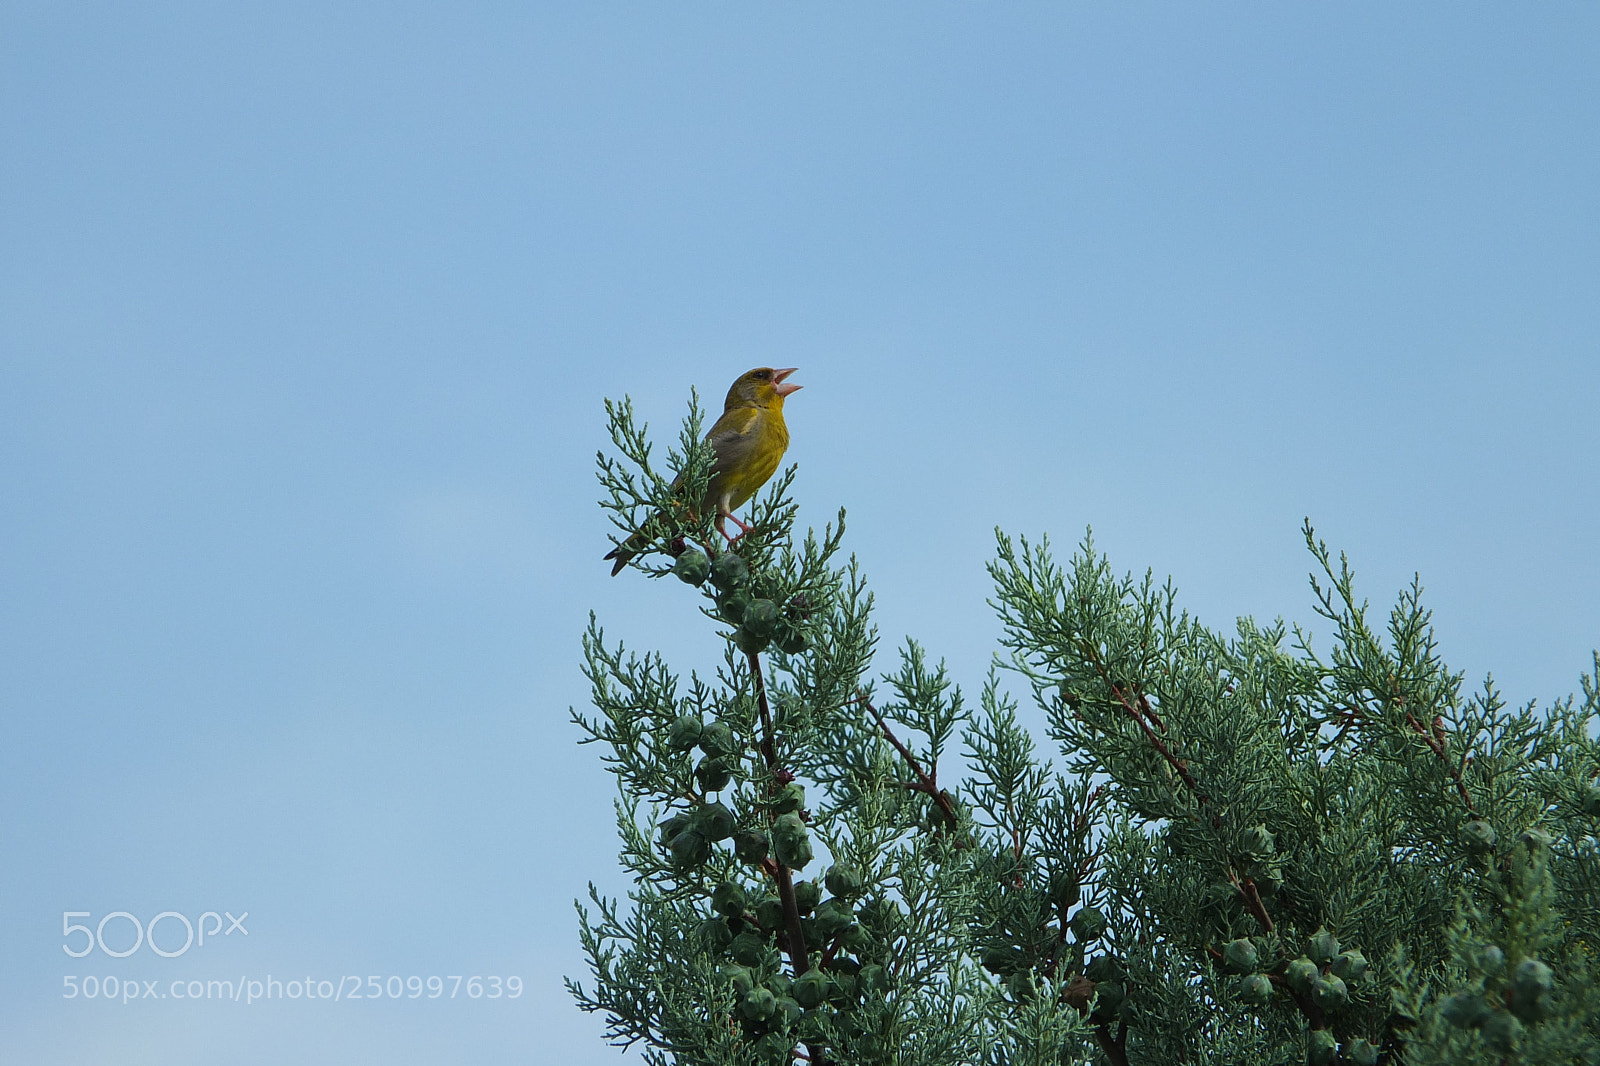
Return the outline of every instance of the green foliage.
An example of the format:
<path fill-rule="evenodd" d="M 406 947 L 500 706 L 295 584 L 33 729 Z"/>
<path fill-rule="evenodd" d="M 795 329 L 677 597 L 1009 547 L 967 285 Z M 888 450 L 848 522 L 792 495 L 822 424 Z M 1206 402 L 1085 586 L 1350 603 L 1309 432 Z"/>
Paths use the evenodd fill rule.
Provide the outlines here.
<path fill-rule="evenodd" d="M 965 955 L 971 856 L 962 813 L 941 789 L 906 789 L 901 744 L 933 776 L 963 717 L 959 693 L 911 646 L 882 711 L 875 709 L 868 671 L 877 638 L 870 622 L 871 599 L 854 561 L 837 561 L 844 521 L 794 542 L 788 471 L 756 503 L 750 529 L 733 550 L 713 539 L 707 516 L 687 516 L 677 497 L 693 498 L 692 475 L 677 484 L 649 467 L 649 445 L 625 403 L 607 406 L 620 457 L 599 460 L 607 507 L 626 536 L 642 528 L 650 543 L 630 564 L 653 575 L 674 573 L 699 592 L 702 613 L 720 637 L 721 663 L 712 676 L 678 674 L 656 653 L 631 653 L 592 622 L 582 644 L 595 714 L 573 713 L 587 743 L 599 743 L 620 787 L 617 815 L 624 867 L 635 881 L 626 905 L 591 890 L 591 908 L 580 907 L 580 939 L 591 963 L 592 987 L 568 982 L 581 1007 L 605 1015 L 609 1040 L 641 1045 L 648 1063 L 786 1062 L 803 1045 L 815 1061 L 947 1064 L 981 1059 L 1006 1019 L 1001 990 Z M 692 406 L 674 462 L 702 474 L 698 409 Z M 873 716 L 880 713 L 899 727 L 894 741 Z M 818 877 L 796 882 L 796 872 L 809 867 Z M 670 567 L 652 559 L 677 550 Z"/>
<path fill-rule="evenodd" d="M 1001 536 L 991 567 L 1004 654 L 974 706 L 914 641 L 903 646 L 896 669 L 873 680 L 872 600 L 855 560 L 839 559 L 845 519 L 795 542 L 790 469 L 754 504 L 750 532 L 731 549 L 683 505 L 710 470 L 694 404 L 673 457 L 677 482 L 652 470 L 648 440 L 626 403 L 607 406 L 619 458 L 600 457 L 603 504 L 623 534 L 649 542 L 629 563 L 698 601 L 721 657 L 711 674 L 674 672 L 658 654 L 629 652 L 592 622 L 582 644 L 595 714 L 572 717 L 617 777 L 621 863 L 634 882 L 625 905 L 593 891 L 579 918 L 592 984 L 568 983 L 580 1006 L 605 1016 L 608 1038 L 660 1063 L 1034 1064 L 1553 1063 L 1600 1065 L 1600 744 L 1600 655 L 1579 699 L 1510 709 L 1490 684 L 1470 696 L 1440 657 L 1415 583 L 1377 629 L 1345 563 L 1304 530 L 1315 565 L 1313 610 L 1333 629 L 1323 650 L 1299 627 L 1241 619 L 1229 634 L 1209 629 L 1179 608 L 1173 586 L 1116 574 L 1089 540 L 1063 565 L 1048 546 Z M 1060 763 L 1041 757 L 1005 679 L 1030 694 Z"/>
<path fill-rule="evenodd" d="M 1583 818 L 1584 790 L 1596 772 L 1594 680 L 1585 678 L 1585 703 L 1508 710 L 1491 687 L 1469 698 L 1440 658 L 1416 584 L 1399 598 L 1382 638 L 1372 629 L 1343 557 L 1336 563 L 1307 526 L 1306 540 L 1321 573 L 1312 581 L 1317 612 L 1334 626 L 1332 651 L 1318 655 L 1303 630 L 1241 620 L 1230 637 L 1208 630 L 1176 607 L 1173 587 L 1116 576 L 1087 540 L 1067 568 L 1057 566 L 1048 548 L 1002 538 L 992 572 L 1011 662 L 1030 682 L 1070 768 L 1085 780 L 1102 780 L 1117 813 L 1107 823 L 1101 885 L 1125 919 L 1112 925 L 1125 941 L 1163 943 L 1205 1023 L 1130 980 L 1129 1062 L 1214 1062 L 1209 1031 L 1259 1034 L 1251 1061 L 1286 1061 L 1301 1031 L 1308 1062 L 1326 1057 L 1328 1032 L 1347 1058 L 1366 1058 L 1364 1040 L 1404 1062 L 1428 1062 L 1435 1030 L 1411 1028 L 1425 1006 L 1461 989 L 1466 974 L 1448 966 L 1466 929 L 1483 930 L 1485 914 L 1520 914 L 1526 927 L 1501 947 L 1529 958 L 1541 951 L 1568 990 L 1593 988 L 1589 962 L 1600 934 L 1594 917 L 1595 823 Z M 1580 1062 L 1596 1048 L 1596 1003 L 1575 992 L 1519 1019 L 1539 1026 L 1538 1036 L 1500 1031 L 1501 1056 L 1513 1045 L 1539 1048 L 1540 1062 Z M 1263 1007 L 1258 994 L 1220 976 L 1245 962 L 1239 937 L 1250 937 L 1278 993 Z M 1537 864 L 1549 886 L 1534 893 L 1509 842 L 1543 839 Z M 1464 1060 L 1456 1037 L 1438 1062 Z"/>
<path fill-rule="evenodd" d="M 1484 898 L 1464 894 L 1447 934 L 1450 953 L 1431 982 L 1401 954 L 1397 958 L 1398 981 L 1394 993 L 1397 1010 L 1416 1022 L 1405 1061 L 1422 1066 L 1457 1064 L 1600 1062 L 1600 1045 L 1594 1038 L 1594 1020 L 1600 1013 L 1600 989 L 1592 936 L 1577 936 L 1556 907 L 1556 864 L 1552 836 L 1536 830 L 1525 833 L 1511 851 L 1484 871 Z"/>

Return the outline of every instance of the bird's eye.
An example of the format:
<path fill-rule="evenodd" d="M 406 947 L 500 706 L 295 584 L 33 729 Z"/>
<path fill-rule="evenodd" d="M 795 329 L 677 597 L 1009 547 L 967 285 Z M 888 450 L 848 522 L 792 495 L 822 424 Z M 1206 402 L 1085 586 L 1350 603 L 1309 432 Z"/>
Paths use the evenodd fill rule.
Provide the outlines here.
<path fill-rule="evenodd" d="M 759 370 L 753 373 L 753 377 L 759 380 L 766 380 L 770 378 L 770 372 L 766 370 Z"/>

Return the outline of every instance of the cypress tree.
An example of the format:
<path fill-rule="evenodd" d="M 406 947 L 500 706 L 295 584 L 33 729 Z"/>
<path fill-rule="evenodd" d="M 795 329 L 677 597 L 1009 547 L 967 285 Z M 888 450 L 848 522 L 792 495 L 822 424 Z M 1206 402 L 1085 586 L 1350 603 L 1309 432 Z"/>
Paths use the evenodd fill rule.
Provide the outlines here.
<path fill-rule="evenodd" d="M 796 539 L 791 467 L 754 503 L 749 532 L 731 546 L 679 501 L 701 498 L 711 465 L 695 400 L 665 472 L 652 463 L 649 437 L 627 401 L 606 405 L 615 453 L 599 455 L 602 504 L 624 538 L 642 529 L 652 542 L 630 565 L 666 584 L 643 594 L 679 596 L 716 635 L 721 664 L 683 676 L 655 653 L 630 651 L 591 621 L 582 645 L 594 710 L 572 718 L 617 778 L 621 863 L 634 882 L 626 902 L 591 893 L 577 911 L 590 980 L 567 982 L 581 1009 L 602 1014 L 611 1042 L 639 1046 L 647 1064 L 1108 1064 L 1600 1064 L 1600 743 L 1600 655 L 1578 698 L 1512 708 L 1489 683 L 1471 694 L 1440 657 L 1417 582 L 1380 623 L 1356 593 L 1349 564 L 1304 527 L 1313 567 L 1311 608 L 1332 630 L 1323 649 L 1301 627 L 1242 619 L 1224 633 L 1182 611 L 1173 584 L 1118 574 L 1088 538 L 1062 563 L 1048 544 L 999 534 L 990 570 L 1004 636 L 975 706 L 914 641 L 877 675 L 871 594 L 854 559 L 841 557 L 845 517 Z M 1053 762 L 1019 723 L 1014 688 L 1043 710 Z"/>

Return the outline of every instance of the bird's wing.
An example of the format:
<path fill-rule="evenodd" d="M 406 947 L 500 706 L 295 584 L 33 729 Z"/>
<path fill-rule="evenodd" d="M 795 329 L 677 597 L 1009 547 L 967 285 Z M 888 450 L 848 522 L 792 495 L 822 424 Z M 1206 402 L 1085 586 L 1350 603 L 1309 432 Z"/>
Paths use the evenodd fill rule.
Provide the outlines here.
<path fill-rule="evenodd" d="M 737 407 L 725 411 L 713 426 L 707 436 L 707 442 L 711 444 L 716 457 L 712 471 L 714 477 L 738 466 L 749 454 L 759 436 L 762 412 L 758 407 Z"/>

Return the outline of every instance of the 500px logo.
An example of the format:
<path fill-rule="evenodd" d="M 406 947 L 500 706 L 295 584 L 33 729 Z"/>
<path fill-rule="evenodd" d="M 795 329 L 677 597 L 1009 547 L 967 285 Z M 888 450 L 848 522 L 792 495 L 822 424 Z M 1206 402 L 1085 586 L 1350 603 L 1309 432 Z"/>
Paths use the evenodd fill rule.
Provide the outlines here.
<path fill-rule="evenodd" d="M 82 958 L 98 947 L 103 954 L 117 959 L 133 955 L 144 943 L 160 957 L 173 958 L 184 955 L 192 945 L 205 946 L 206 936 L 231 935 L 236 931 L 248 936 L 249 932 L 243 924 L 250 912 L 244 911 L 236 918 L 229 912 L 206 911 L 194 922 L 180 912 L 168 910 L 157 914 L 144 925 L 129 911 L 116 911 L 105 914 L 94 928 L 72 922 L 76 918 L 92 918 L 92 912 L 63 912 L 63 950 L 69 957 Z M 131 924 L 133 935 L 132 946 L 120 951 L 106 945 L 105 936 L 107 925 L 114 922 Z M 162 935 L 170 944 L 175 938 L 174 923 L 182 925 L 186 937 L 181 946 L 169 951 L 156 942 L 156 928 L 164 922 L 168 924 Z M 74 950 L 73 935 L 83 933 L 82 950 Z M 119 924 L 112 926 L 114 933 L 122 928 Z M 223 930 L 224 915 L 230 924 Z M 206 924 L 209 918 L 213 923 L 209 931 Z"/>

